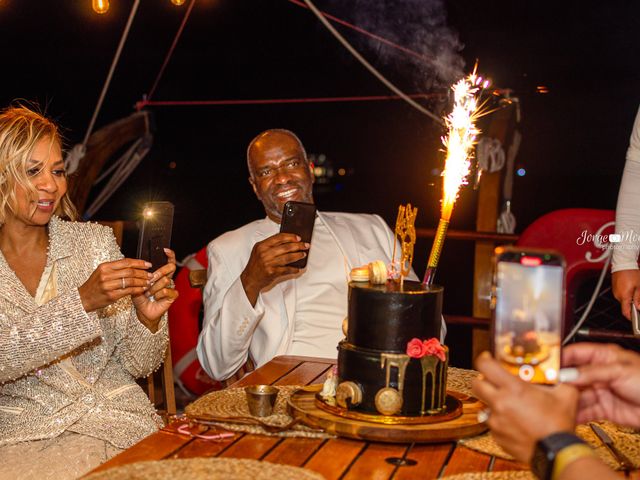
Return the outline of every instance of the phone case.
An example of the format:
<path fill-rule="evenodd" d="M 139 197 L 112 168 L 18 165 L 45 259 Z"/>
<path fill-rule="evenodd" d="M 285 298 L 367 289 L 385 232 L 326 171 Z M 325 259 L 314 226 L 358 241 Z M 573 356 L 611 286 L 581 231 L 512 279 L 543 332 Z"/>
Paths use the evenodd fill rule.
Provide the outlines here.
<path fill-rule="evenodd" d="M 137 255 L 138 258 L 148 261 L 152 264 L 150 271 L 154 271 L 167 263 L 167 258 L 163 248 L 170 248 L 174 207 L 170 202 L 150 202 L 145 205 L 143 212 L 143 220 L 139 236 Z"/>
<path fill-rule="evenodd" d="M 316 213 L 316 207 L 312 204 L 300 202 L 289 201 L 284 205 L 280 231 L 282 233 L 292 233 L 296 234 L 300 237 L 302 242 L 311 243 Z M 303 258 L 288 265 L 298 268 L 305 268 L 307 263 L 308 255 Z"/>

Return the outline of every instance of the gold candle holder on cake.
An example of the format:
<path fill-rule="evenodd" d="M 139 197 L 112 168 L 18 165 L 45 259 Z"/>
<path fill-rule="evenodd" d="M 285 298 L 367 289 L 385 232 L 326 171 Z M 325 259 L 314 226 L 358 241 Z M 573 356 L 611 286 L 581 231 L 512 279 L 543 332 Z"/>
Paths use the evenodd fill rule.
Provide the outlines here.
<path fill-rule="evenodd" d="M 444 243 L 449 223 L 446 219 L 441 218 L 439 222 L 434 241 L 430 254 L 423 282 L 426 285 L 432 285 L 435 274 L 437 268 Z"/>

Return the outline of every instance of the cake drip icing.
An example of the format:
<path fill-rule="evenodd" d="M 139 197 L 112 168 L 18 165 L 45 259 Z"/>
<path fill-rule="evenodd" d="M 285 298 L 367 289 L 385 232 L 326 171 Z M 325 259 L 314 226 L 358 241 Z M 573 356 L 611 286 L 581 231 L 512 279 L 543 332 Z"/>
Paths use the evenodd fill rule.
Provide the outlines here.
<path fill-rule="evenodd" d="M 435 385 L 442 385 L 446 386 L 447 379 L 448 349 L 446 352 L 446 362 L 441 362 L 436 356 L 425 356 L 420 359 L 422 371 L 422 389 L 421 412 L 422 415 L 437 413 L 442 410 L 445 404 L 446 394 L 446 388 L 435 389 Z M 430 401 L 426 405 L 427 388 L 429 375 L 431 375 Z"/>
<path fill-rule="evenodd" d="M 385 368 L 385 387 L 390 387 L 390 379 L 391 367 L 396 367 L 398 370 L 398 376 L 397 381 L 398 387 L 398 391 L 402 396 L 404 388 L 404 383 L 406 368 L 409 362 L 410 358 L 408 355 L 404 354 L 382 353 L 380 357 L 381 363 L 381 368 Z"/>

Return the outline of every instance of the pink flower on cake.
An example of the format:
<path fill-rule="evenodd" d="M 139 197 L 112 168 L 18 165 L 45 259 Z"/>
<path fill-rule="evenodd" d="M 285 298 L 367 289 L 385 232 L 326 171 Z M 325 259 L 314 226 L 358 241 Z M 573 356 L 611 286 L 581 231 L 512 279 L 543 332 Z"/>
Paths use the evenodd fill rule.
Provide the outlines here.
<path fill-rule="evenodd" d="M 408 342 L 406 352 L 409 357 L 418 359 L 423 357 L 427 353 L 425 343 L 418 338 L 414 338 Z"/>
<path fill-rule="evenodd" d="M 446 360 L 445 351 L 443 347 L 437 338 L 433 337 L 433 338 L 424 341 L 423 344 L 426 355 L 430 355 L 438 357 L 443 363 Z"/>
<path fill-rule="evenodd" d="M 445 349 L 436 337 L 423 341 L 417 338 L 414 338 L 408 342 L 406 352 L 409 357 L 419 359 L 425 356 L 435 356 L 444 363 L 446 360 Z"/>

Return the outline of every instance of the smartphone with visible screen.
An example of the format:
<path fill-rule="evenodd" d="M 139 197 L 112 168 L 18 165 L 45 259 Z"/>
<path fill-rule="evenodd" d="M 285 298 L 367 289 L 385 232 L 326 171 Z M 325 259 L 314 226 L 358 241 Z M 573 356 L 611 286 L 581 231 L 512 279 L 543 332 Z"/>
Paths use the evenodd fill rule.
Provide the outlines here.
<path fill-rule="evenodd" d="M 495 249 L 494 264 L 494 282 L 492 292 L 491 306 L 493 310 L 492 335 L 494 356 L 510 372 L 528 382 L 542 384 L 556 384 L 560 367 L 562 335 L 563 330 L 565 261 L 560 253 L 549 250 L 521 249 L 510 247 L 499 247 Z"/>
<path fill-rule="evenodd" d="M 280 233 L 293 233 L 299 236 L 302 242 L 311 243 L 311 241 L 316 214 L 316 208 L 313 204 L 291 201 L 287 201 L 284 206 L 280 229 Z M 303 258 L 287 265 L 299 268 L 305 268 L 307 263 L 308 255 Z"/>
<path fill-rule="evenodd" d="M 167 257 L 163 249 L 170 248 L 174 208 L 173 203 L 162 201 L 157 202 L 150 202 L 144 205 L 142 224 L 139 233 L 137 256 L 140 259 L 146 260 L 152 264 L 150 271 L 154 271 L 167 263 Z"/>

